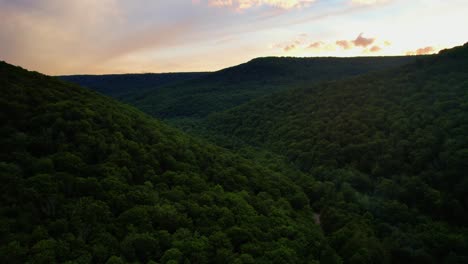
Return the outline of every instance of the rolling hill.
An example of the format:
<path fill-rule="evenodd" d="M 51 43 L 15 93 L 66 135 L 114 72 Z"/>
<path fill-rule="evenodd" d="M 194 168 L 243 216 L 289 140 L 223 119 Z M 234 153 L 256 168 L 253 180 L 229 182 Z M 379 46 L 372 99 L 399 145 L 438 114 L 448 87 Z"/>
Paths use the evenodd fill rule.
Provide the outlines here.
<path fill-rule="evenodd" d="M 414 58 L 406 57 L 356 58 L 347 59 L 337 58 L 279 58 L 269 57 L 256 59 L 244 64 L 216 72 L 197 79 L 176 85 L 170 85 L 156 91 L 133 97 L 127 102 L 154 116 L 162 118 L 202 118 L 214 112 L 222 111 L 249 101 L 256 98 L 306 83 L 338 79 L 367 72 L 401 65 L 413 60 Z"/>
<path fill-rule="evenodd" d="M 356 253 L 350 250 L 355 234 L 350 223 L 350 212 L 357 210 L 369 214 L 372 232 L 382 241 L 387 240 L 388 252 L 393 263 L 440 263 L 450 260 L 459 263 L 467 261 L 468 181 L 466 174 L 468 170 L 468 43 L 463 46 L 443 51 L 438 55 L 419 59 L 414 63 L 395 69 L 368 74 L 339 81 L 332 81 L 276 93 L 221 113 L 211 115 L 204 125 L 216 134 L 232 137 L 254 146 L 267 149 L 283 155 L 300 169 L 321 181 L 332 182 L 345 199 L 341 208 L 336 207 L 337 202 L 324 201 L 322 208 L 322 225 L 337 252 L 347 261 Z"/>
<path fill-rule="evenodd" d="M 179 82 L 181 82 L 203 76 L 208 73 L 164 73 L 158 74 L 149 73 L 145 74 L 122 74 L 100 75 L 78 75 L 58 76 L 60 79 L 74 83 L 79 85 L 122 100 L 136 93 L 148 92 L 148 91 L 157 89 L 162 86 Z"/>
<path fill-rule="evenodd" d="M 135 81 L 145 76 L 124 75 L 110 76 L 103 76 L 98 86 L 93 84 L 88 84 L 85 77 L 67 77 L 66 79 L 91 88 L 98 87 L 100 92 L 114 97 L 116 88 L 119 92 L 118 98 L 155 117 L 169 119 L 179 119 L 183 118 L 196 119 L 202 118 L 214 112 L 222 111 L 276 91 L 283 90 L 316 82 L 339 79 L 364 73 L 399 66 L 413 61 L 418 57 L 371 57 L 349 58 L 285 58 L 268 57 L 255 59 L 249 62 L 213 73 L 204 74 L 196 78 L 180 82 L 159 86 L 156 80 L 157 89 L 151 88 L 151 81 L 142 81 L 150 89 L 141 91 L 137 86 L 140 81 Z"/>
<path fill-rule="evenodd" d="M 0 131 L 0 262 L 5 263 L 120 263 L 126 262 L 157 263 L 311 263 L 317 261 L 336 263 L 340 259 L 329 245 L 315 219 L 311 204 L 302 187 L 289 177 L 270 170 L 213 145 L 186 135 L 153 119 L 137 110 L 94 92 L 35 72 L 30 72 L 0 61 L 0 120 L 2 124 Z M 314 185 L 313 178 L 302 178 L 304 182 Z"/>
<path fill-rule="evenodd" d="M 107 263 L 368 263 L 468 263 L 468 180 L 466 176 L 468 155 L 468 44 L 432 56 L 376 58 L 318 58 L 306 59 L 284 58 L 261 58 L 241 65 L 180 82 L 160 86 L 148 92 L 131 91 L 120 99 L 167 121 L 183 124 L 197 123 L 192 135 L 185 134 L 125 104 L 61 80 L 0 62 L 0 120 L 2 124 L 0 131 L 0 261 L 4 263 L 49 262 Z M 127 89 L 126 84 L 115 91 Z"/>

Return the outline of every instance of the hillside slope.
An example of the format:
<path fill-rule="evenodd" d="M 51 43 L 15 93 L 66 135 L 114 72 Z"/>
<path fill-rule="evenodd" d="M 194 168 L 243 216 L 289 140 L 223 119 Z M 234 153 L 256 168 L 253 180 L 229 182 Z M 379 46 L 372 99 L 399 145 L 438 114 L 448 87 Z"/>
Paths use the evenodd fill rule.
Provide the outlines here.
<path fill-rule="evenodd" d="M 155 261 L 159 263 L 313 263 L 319 261 L 339 264 L 339 258 L 329 246 L 318 225 L 314 224 L 314 215 L 309 205 L 309 200 L 302 188 L 288 177 L 264 168 L 212 145 L 189 137 L 129 107 L 86 89 L 0 62 L 0 123 L 0 247 L 0 263 L 64 263 L 68 261 L 75 263 L 111 263 Z M 314 180 L 305 178 L 303 182 L 313 186 Z"/>
<path fill-rule="evenodd" d="M 160 88 L 162 86 L 197 78 L 205 75 L 209 73 L 166 73 L 158 74 L 148 73 L 146 74 L 122 74 L 100 75 L 80 75 L 58 76 L 60 79 L 74 83 L 84 87 L 90 88 L 103 94 L 123 100 L 128 97 L 136 93 L 146 92 Z"/>
<path fill-rule="evenodd" d="M 468 113 L 468 43 L 463 46 L 443 51 L 437 56 L 418 59 L 415 63 L 393 70 L 361 76 L 341 81 L 334 81 L 278 93 L 251 102 L 228 111 L 211 116 L 205 126 L 222 135 L 235 137 L 257 147 L 262 147 L 284 155 L 300 169 L 323 181 L 333 181 L 348 203 L 343 210 L 329 210 L 329 202 L 322 207 L 323 225 L 335 248 L 345 260 L 355 254 L 349 250 L 344 234 L 351 235 L 353 229 L 348 226 L 350 208 L 362 208 L 373 217 L 373 230 L 379 239 L 387 240 L 393 263 L 425 262 L 441 263 L 445 259 L 457 259 L 461 262 L 467 261 L 468 234 L 466 230 L 468 221 Z"/>
<path fill-rule="evenodd" d="M 414 61 L 417 57 L 372 57 L 350 58 L 281 58 L 269 57 L 255 59 L 247 63 L 212 73 L 196 79 L 177 84 L 164 87 L 148 93 L 140 93 L 123 100 L 152 115 L 161 118 L 197 118 L 204 117 L 211 113 L 228 109 L 262 96 L 278 91 L 300 86 L 307 83 L 339 79 L 368 72 L 399 66 Z"/>

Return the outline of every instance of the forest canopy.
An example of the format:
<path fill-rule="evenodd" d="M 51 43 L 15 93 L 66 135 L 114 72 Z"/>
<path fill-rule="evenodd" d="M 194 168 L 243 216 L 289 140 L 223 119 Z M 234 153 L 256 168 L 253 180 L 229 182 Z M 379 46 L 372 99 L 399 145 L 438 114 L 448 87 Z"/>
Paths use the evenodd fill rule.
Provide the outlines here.
<path fill-rule="evenodd" d="M 151 118 L 136 110 L 93 92 L 34 72 L 29 72 L 2 62 L 0 68 L 1 103 L 0 200 L 0 259 L 2 263 L 89 263 L 156 262 L 163 263 L 306 263 L 324 258 L 339 259 L 326 241 L 319 227 L 315 224 L 310 202 L 302 187 L 289 177 L 279 174 L 203 141 L 192 138 Z M 313 179 L 305 179 L 313 185 Z"/>
<path fill-rule="evenodd" d="M 0 62 L 0 146 L 0 262 L 5 263 L 359 263 L 468 263 L 468 257 L 468 162 L 468 44 L 432 56 L 401 58 L 321 59 L 265 58 L 257 59 L 243 65 L 161 86 L 139 93 L 123 85 L 117 91 L 131 95 L 120 99 L 135 106 L 125 105 L 91 90 L 51 77 Z M 164 121 L 179 125 L 186 133 L 167 125 Z M 164 119 L 159 121 L 139 110 Z"/>

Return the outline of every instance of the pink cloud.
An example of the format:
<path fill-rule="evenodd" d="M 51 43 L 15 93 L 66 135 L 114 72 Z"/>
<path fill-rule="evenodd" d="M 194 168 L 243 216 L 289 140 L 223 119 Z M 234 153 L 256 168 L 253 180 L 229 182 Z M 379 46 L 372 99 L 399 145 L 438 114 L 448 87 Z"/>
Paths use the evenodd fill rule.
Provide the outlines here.
<path fill-rule="evenodd" d="M 338 40 L 337 42 L 336 40 L 336 45 L 340 46 L 341 47 L 346 50 L 349 49 L 353 48 L 353 44 L 352 41 L 342 40 Z"/>
<path fill-rule="evenodd" d="M 371 5 L 382 4 L 390 1 L 388 0 L 351 0 L 351 3 L 355 5 Z"/>
<path fill-rule="evenodd" d="M 291 44 L 286 46 L 282 49 L 286 52 L 291 51 L 295 49 L 296 49 L 296 45 L 295 44 Z"/>
<path fill-rule="evenodd" d="M 313 48 L 317 49 L 322 47 L 324 44 L 322 41 L 316 41 L 318 42 L 314 42 L 310 44 L 308 48 Z"/>
<path fill-rule="evenodd" d="M 336 45 L 346 50 L 351 49 L 355 47 L 360 47 L 365 48 L 371 45 L 375 42 L 375 38 L 367 38 L 363 36 L 363 33 L 360 33 L 357 38 L 353 40 L 340 40 L 336 41 Z"/>
<path fill-rule="evenodd" d="M 208 6 L 219 7 L 232 8 L 236 10 L 243 10 L 256 7 L 263 6 L 268 6 L 283 9 L 288 9 L 305 7 L 315 2 L 317 0 L 208 0 Z"/>
<path fill-rule="evenodd" d="M 376 43 L 376 38 L 369 38 L 362 36 L 365 34 L 361 33 L 355 39 L 349 40 L 338 40 L 333 42 L 323 41 L 322 40 L 308 41 L 305 34 L 298 35 L 300 36 L 294 40 L 288 41 L 281 44 L 274 45 L 275 48 L 279 48 L 285 51 L 290 51 L 294 49 L 312 50 L 315 52 L 330 51 L 334 51 L 338 48 L 345 50 L 360 49 L 364 52 L 377 52 L 381 51 L 383 46 L 388 46 L 392 44 L 388 41 L 384 41 L 380 43 Z"/>
<path fill-rule="evenodd" d="M 382 50 L 382 48 L 376 45 L 375 45 L 370 48 L 370 52 L 378 52 Z"/>
<path fill-rule="evenodd" d="M 416 54 L 420 55 L 433 53 L 435 52 L 435 48 L 431 46 L 427 46 L 429 47 L 421 48 L 416 50 Z"/>
<path fill-rule="evenodd" d="M 405 54 L 410 55 L 421 55 L 432 54 L 436 52 L 436 50 L 435 48 L 431 46 L 427 46 L 427 47 L 417 49 L 416 51 L 409 51 Z"/>
<path fill-rule="evenodd" d="M 363 33 L 361 33 L 356 39 L 352 41 L 355 46 L 358 47 L 364 47 L 364 48 L 372 44 L 375 40 L 375 38 L 367 38 L 363 37 Z"/>

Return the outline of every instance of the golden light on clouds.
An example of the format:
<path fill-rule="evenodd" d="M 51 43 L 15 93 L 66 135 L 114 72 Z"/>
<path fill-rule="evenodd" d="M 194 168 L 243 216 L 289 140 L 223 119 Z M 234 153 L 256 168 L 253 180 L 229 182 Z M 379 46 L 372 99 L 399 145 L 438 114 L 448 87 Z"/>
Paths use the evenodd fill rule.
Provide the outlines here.
<path fill-rule="evenodd" d="M 360 5 L 372 5 L 385 3 L 390 1 L 388 0 L 351 0 L 352 5 L 353 4 Z"/>
<path fill-rule="evenodd" d="M 366 47 L 374 43 L 375 39 L 376 38 L 367 38 L 363 36 L 363 33 L 361 33 L 356 39 L 352 41 L 355 46 L 360 47 Z"/>
<path fill-rule="evenodd" d="M 334 43 L 336 43 L 336 45 L 346 50 L 353 48 L 352 41 L 344 40 L 338 40 Z"/>
<path fill-rule="evenodd" d="M 280 43 L 273 46 L 273 48 L 277 48 L 281 49 L 285 52 L 290 52 L 294 51 L 298 53 L 302 50 L 303 52 L 307 52 L 312 51 L 316 54 L 326 53 L 327 54 L 341 50 L 348 51 L 352 51 L 355 55 L 357 51 L 364 54 L 371 53 L 375 53 L 383 51 L 385 49 L 382 47 L 387 47 L 391 46 L 390 41 L 386 40 L 377 42 L 377 38 L 373 37 L 365 37 L 364 33 L 360 33 L 356 38 L 349 40 L 339 40 L 333 41 L 315 40 L 309 41 L 307 34 L 302 34 L 297 37 L 293 40 Z"/>
<path fill-rule="evenodd" d="M 445 1 L 437 0 L 412 1 L 394 0 L 223 0 L 150 0 L 127 1 L 123 0 L 0 0 L 0 60 L 52 75 L 89 73 L 94 74 L 137 72 L 211 71 L 239 64 L 256 57 L 271 56 L 335 56 L 339 57 L 431 54 L 442 49 L 460 45 L 468 41 L 468 32 L 461 27 L 468 24 L 468 1 L 462 0 Z"/>
<path fill-rule="evenodd" d="M 383 49 L 379 46 L 373 46 L 370 48 L 370 52 L 378 52 Z"/>
<path fill-rule="evenodd" d="M 209 0 L 208 2 L 209 6 L 218 7 L 225 7 L 232 8 L 236 10 L 243 10 L 256 7 L 263 6 L 269 6 L 284 9 L 289 9 L 293 8 L 304 7 L 316 1 L 314 0 Z M 201 1 L 197 0 L 196 3 Z"/>
<path fill-rule="evenodd" d="M 437 52 L 436 48 L 431 46 L 427 46 L 427 47 L 420 48 L 414 51 L 409 51 L 405 54 L 408 55 L 420 55 L 433 54 Z"/>

